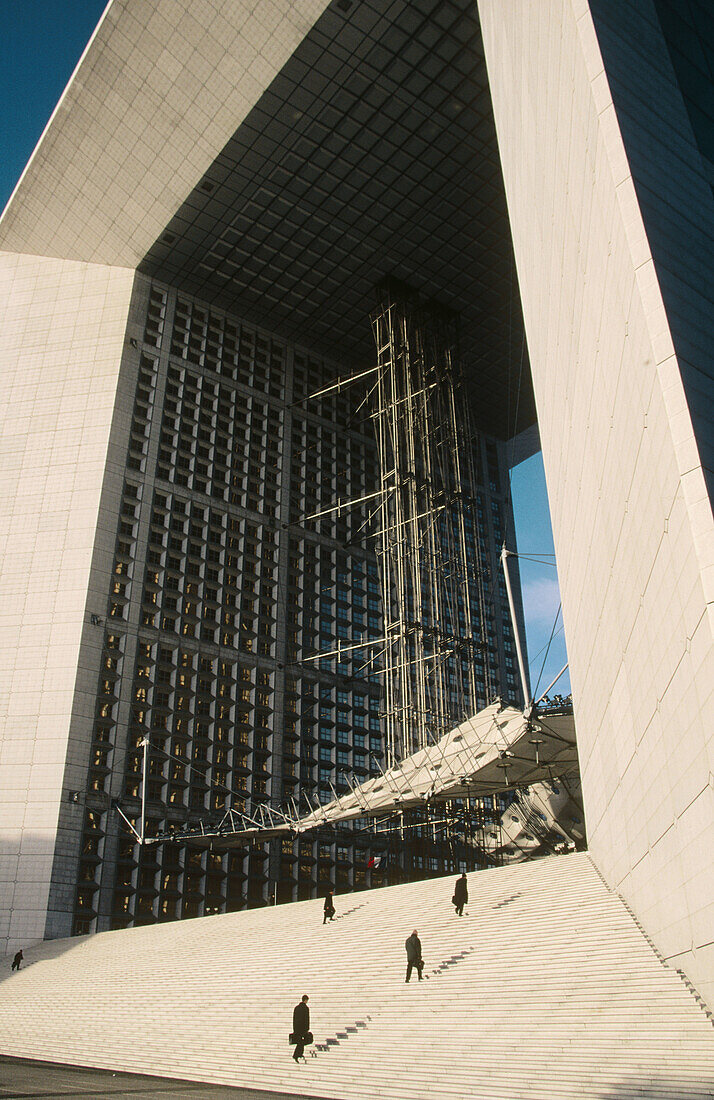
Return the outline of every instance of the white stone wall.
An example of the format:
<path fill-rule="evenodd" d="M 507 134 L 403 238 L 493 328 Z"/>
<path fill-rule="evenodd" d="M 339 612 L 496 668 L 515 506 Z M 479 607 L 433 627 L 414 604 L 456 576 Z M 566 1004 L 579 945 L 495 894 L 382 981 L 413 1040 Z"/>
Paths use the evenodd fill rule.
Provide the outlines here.
<path fill-rule="evenodd" d="M 170 0 L 114 0 L 108 6 L 0 221 L 0 248 L 120 266 L 137 266 L 180 205 L 209 169 L 213 161 L 327 5 L 325 0 Z"/>
<path fill-rule="evenodd" d="M 591 852 L 610 884 L 624 895 L 665 956 L 685 971 L 714 1005 L 714 876 L 710 867 L 714 841 L 714 762 L 712 608 L 714 581 L 714 530 L 702 463 L 653 256 L 587 0 L 479 0 L 487 59 L 531 359 L 560 576 Z M 666 116 L 647 139 L 670 147 L 696 167 L 696 151 L 672 79 L 662 90 L 649 81 L 649 93 Z M 656 29 L 648 0 L 635 0 L 627 14 L 628 34 L 637 46 Z M 648 77 L 646 51 L 628 62 L 632 89 L 648 89 Z M 675 173 L 669 157 L 663 156 L 661 171 Z M 671 268 L 679 263 L 672 239 Z M 666 58 L 661 52 L 656 63 L 664 73 Z"/>
<path fill-rule="evenodd" d="M 90 570 L 97 537 L 97 525 L 134 272 L 80 263 L 4 253 L 0 255 L 0 640 L 0 904 L 0 951 L 9 951 L 43 938 L 59 808 L 68 795 L 63 786 L 81 640 L 89 617 L 87 605 Z"/>

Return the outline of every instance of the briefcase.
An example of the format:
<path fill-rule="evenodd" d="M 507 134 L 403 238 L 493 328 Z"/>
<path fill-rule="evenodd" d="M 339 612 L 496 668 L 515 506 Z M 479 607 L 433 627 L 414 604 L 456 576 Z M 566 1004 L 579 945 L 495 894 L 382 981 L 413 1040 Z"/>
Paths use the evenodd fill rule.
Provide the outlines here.
<path fill-rule="evenodd" d="M 289 1045 L 295 1045 L 301 1042 L 306 1046 L 314 1042 L 313 1032 L 307 1032 L 303 1038 L 300 1038 L 292 1031 L 289 1036 Z"/>

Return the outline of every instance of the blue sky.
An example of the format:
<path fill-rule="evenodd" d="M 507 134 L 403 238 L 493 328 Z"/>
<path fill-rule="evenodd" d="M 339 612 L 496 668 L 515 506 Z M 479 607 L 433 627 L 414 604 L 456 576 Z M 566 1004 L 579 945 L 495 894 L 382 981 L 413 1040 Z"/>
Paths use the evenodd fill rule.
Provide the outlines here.
<path fill-rule="evenodd" d="M 106 5 L 104 0 L 4 0 L 0 6 L 2 17 L 2 33 L 0 37 L 0 207 L 4 207 L 85 47 Z"/>
<path fill-rule="evenodd" d="M 537 698 L 567 662 L 562 616 L 559 612 L 560 598 L 542 455 L 539 453 L 512 469 L 511 486 L 525 617 L 532 693 Z M 567 694 L 570 689 L 569 673 L 565 672 L 551 693 Z M 538 561 L 526 560 L 527 556 L 542 560 Z"/>
<path fill-rule="evenodd" d="M 4 206 L 28 160 L 105 7 L 104 0 L 6 0 L 2 6 L 2 35 L 0 39 L 0 209 Z M 561 617 L 544 668 L 542 664 L 560 601 L 555 567 L 521 560 L 521 573 L 532 688 L 544 689 L 566 661 Z M 513 469 L 512 490 L 519 552 L 533 555 L 554 554 L 542 461 L 539 454 Z M 565 693 L 570 688 L 566 672 L 555 690 Z"/>

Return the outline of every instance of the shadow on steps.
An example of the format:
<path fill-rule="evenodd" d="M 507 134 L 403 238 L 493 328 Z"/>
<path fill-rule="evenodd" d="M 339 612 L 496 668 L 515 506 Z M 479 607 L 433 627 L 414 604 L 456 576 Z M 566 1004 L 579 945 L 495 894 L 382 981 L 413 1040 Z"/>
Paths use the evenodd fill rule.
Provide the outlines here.
<path fill-rule="evenodd" d="M 627 1079 L 612 1085 L 604 1086 L 600 1094 L 601 1100 L 651 1100 L 712 1100 L 714 1096 L 714 1076 L 699 1082 L 688 1081 L 673 1074 L 652 1072 L 648 1074 Z"/>
<path fill-rule="evenodd" d="M 356 1020 L 349 1025 L 318 1043 L 315 1043 L 311 1051 L 311 1057 L 317 1057 L 319 1053 L 326 1053 L 330 1050 L 340 1045 L 341 1041 L 347 1040 L 350 1036 L 369 1027 L 372 1017 L 368 1014 L 364 1020 Z M 425 974 L 425 978 L 437 976 L 464 959 L 476 949 L 472 946 L 459 953 L 446 958 L 429 972 Z"/>

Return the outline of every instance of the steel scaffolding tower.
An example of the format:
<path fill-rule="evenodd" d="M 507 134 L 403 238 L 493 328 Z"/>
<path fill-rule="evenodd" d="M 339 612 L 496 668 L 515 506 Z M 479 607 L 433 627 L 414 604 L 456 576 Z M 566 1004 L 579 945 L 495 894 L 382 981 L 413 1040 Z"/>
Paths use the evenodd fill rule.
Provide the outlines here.
<path fill-rule="evenodd" d="M 377 542 L 385 621 L 385 642 L 381 657 L 385 683 L 385 706 L 388 758 L 390 763 L 432 743 L 494 697 L 486 646 L 483 576 L 475 518 L 474 438 L 456 348 L 456 318 L 440 307 L 421 303 L 411 289 L 391 282 L 380 288 L 381 301 L 371 320 L 377 349 L 377 381 L 372 390 L 381 479 Z"/>

